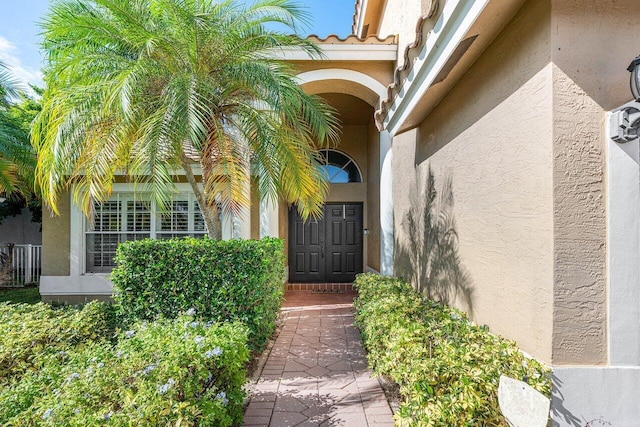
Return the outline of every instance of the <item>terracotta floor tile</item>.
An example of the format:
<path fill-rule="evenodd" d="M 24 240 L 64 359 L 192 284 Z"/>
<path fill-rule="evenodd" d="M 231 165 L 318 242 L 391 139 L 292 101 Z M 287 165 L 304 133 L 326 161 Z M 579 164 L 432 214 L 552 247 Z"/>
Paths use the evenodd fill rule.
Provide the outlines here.
<path fill-rule="evenodd" d="M 359 331 L 354 327 L 352 302 L 357 293 L 351 290 L 338 293 L 313 293 L 309 291 L 287 291 L 285 295 L 286 300 L 283 306 L 284 324 L 267 359 L 260 379 L 255 386 L 246 411 L 244 426 L 266 425 L 277 427 L 291 426 L 314 427 L 319 425 L 356 427 L 373 425 L 380 426 L 393 426 L 392 414 L 380 385 L 367 369 L 366 355 L 361 343 Z M 344 287 L 335 285 L 336 290 Z"/>

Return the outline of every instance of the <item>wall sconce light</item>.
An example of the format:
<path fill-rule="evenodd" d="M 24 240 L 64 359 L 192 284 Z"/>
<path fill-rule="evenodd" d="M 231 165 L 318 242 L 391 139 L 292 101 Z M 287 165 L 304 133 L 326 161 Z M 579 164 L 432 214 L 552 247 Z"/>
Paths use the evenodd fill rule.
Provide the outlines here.
<path fill-rule="evenodd" d="M 634 101 L 623 106 L 612 112 L 609 121 L 611 138 L 618 143 L 622 143 L 631 141 L 640 137 L 640 56 L 637 56 L 626 69 L 630 72 L 630 87 Z"/>

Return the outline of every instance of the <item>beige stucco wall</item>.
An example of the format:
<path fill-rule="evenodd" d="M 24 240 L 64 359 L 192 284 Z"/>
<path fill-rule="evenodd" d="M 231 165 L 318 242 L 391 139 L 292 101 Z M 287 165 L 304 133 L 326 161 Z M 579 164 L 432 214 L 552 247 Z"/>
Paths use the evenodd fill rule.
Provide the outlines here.
<path fill-rule="evenodd" d="M 62 193 L 58 201 L 59 216 L 52 216 L 47 208 L 43 206 L 42 221 L 42 269 L 41 274 L 44 276 L 68 276 L 70 272 L 70 193 Z"/>
<path fill-rule="evenodd" d="M 629 74 L 625 68 L 639 52 L 640 36 L 638 29 L 640 10 L 638 0 L 552 0 L 552 15 L 551 19 L 552 39 L 554 113 L 554 152 L 555 260 L 556 270 L 555 274 L 553 359 L 555 364 L 602 364 L 607 362 L 606 224 L 605 163 L 606 138 L 605 131 L 606 112 L 631 100 L 628 84 Z"/>
<path fill-rule="evenodd" d="M 422 2 L 418 0 L 386 0 L 383 10 L 383 14 L 381 18 L 378 34 L 383 37 L 398 34 L 398 65 L 404 61 L 403 55 L 406 46 L 414 42 L 416 38 L 416 24 L 422 13 Z"/>
<path fill-rule="evenodd" d="M 444 183 L 450 178 L 454 206 L 452 210 L 458 241 L 457 255 L 458 293 L 449 293 L 450 303 L 472 311 L 475 322 L 489 325 L 492 331 L 517 341 L 523 350 L 546 362 L 552 360 L 553 298 L 553 234 L 552 67 L 550 63 L 550 13 L 548 1 L 533 0 L 528 2 L 447 96 L 419 128 L 393 137 L 393 178 L 396 254 L 402 254 L 402 247 L 410 246 L 407 216 L 410 208 L 416 209 L 425 200 L 419 196 L 418 180 L 424 181 L 430 167 L 433 172 L 437 191 L 447 193 Z M 445 262 L 440 274 L 452 274 Z"/>

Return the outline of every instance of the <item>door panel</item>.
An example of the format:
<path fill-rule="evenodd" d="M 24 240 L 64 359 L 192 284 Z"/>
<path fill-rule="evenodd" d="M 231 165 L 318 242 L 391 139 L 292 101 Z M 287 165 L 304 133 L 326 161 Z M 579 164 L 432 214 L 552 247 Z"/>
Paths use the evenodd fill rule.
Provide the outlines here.
<path fill-rule="evenodd" d="M 311 219 L 305 222 L 299 215 L 295 207 L 290 208 L 289 221 L 289 261 L 290 265 L 289 280 L 293 282 L 323 282 L 325 279 L 324 244 L 324 221 Z"/>
<path fill-rule="evenodd" d="M 296 208 L 291 208 L 289 218 L 290 242 L 289 254 L 290 264 L 290 282 L 351 282 L 355 279 L 355 275 L 362 272 L 363 256 L 363 211 L 362 204 L 354 203 L 341 204 L 330 203 L 324 206 L 324 214 L 323 219 L 303 221 L 298 214 Z"/>
<path fill-rule="evenodd" d="M 328 234 L 325 244 L 325 249 L 326 253 L 330 253 L 334 256 L 327 260 L 329 264 L 326 275 L 326 282 L 351 282 L 355 279 L 355 275 L 362 272 L 363 254 L 363 232 L 362 204 L 348 204 L 331 205 L 330 214 L 328 219 L 332 225 L 331 235 Z"/>

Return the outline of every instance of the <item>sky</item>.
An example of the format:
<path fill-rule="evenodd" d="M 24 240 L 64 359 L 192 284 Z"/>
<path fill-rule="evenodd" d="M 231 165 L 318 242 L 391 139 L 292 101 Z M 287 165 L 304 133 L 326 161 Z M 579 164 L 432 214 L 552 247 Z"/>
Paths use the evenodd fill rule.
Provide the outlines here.
<path fill-rule="evenodd" d="M 48 10 L 49 0 L 0 0 L 0 60 L 9 66 L 16 78 L 23 82 L 43 86 L 41 70 L 42 58 L 39 50 L 40 36 L 40 29 L 38 25 Z M 344 37 L 350 33 L 354 8 L 355 0 L 298 0 L 299 3 L 307 7 L 311 14 L 313 22 L 302 35 L 315 34 L 324 37 L 330 34 L 335 34 Z"/>

